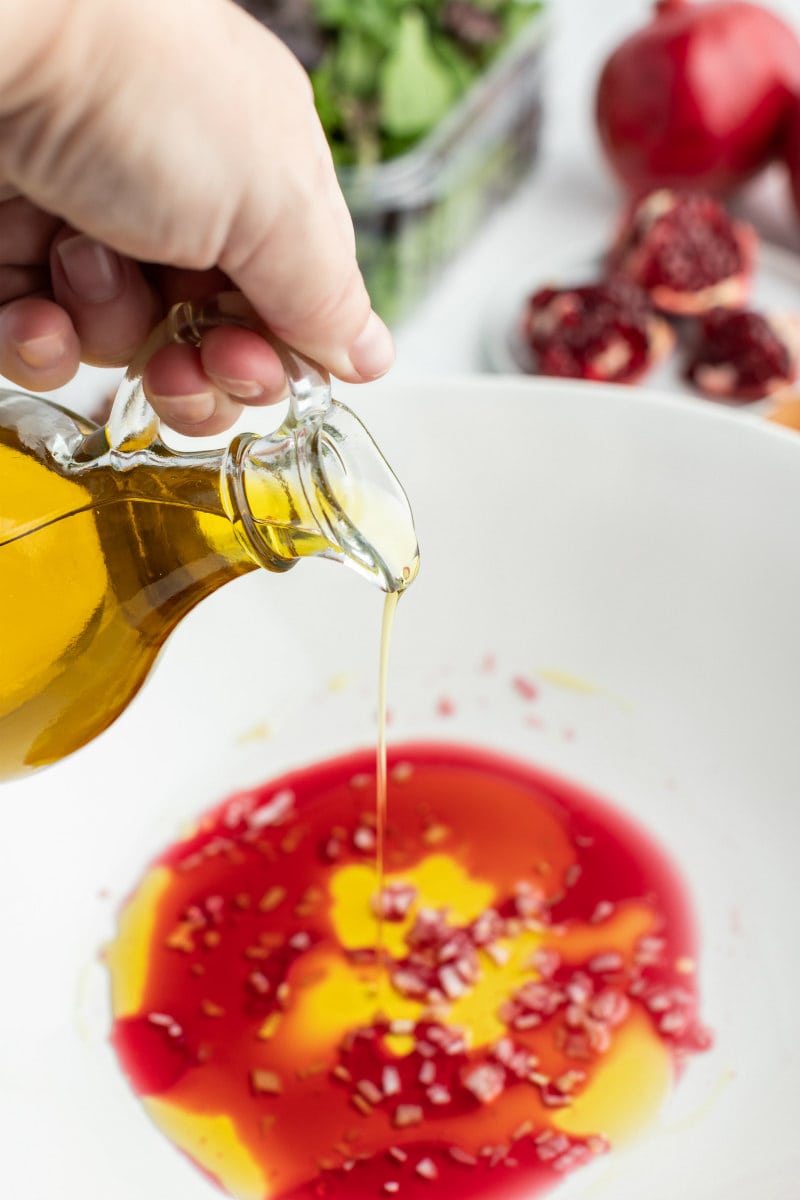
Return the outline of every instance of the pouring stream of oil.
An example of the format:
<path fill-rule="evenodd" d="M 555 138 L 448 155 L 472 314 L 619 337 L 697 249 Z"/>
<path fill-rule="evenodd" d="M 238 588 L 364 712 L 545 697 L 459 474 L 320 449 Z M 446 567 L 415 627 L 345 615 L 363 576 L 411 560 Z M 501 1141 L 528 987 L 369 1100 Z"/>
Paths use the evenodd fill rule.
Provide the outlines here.
<path fill-rule="evenodd" d="M 382 967 L 385 952 L 384 937 L 383 895 L 385 883 L 385 850 L 387 799 L 387 744 L 386 740 L 387 708 L 387 687 L 391 634 L 400 591 L 385 593 L 381 630 L 378 691 L 378 718 L 376 762 L 376 905 L 377 925 L 375 955 L 375 978 L 372 992 L 377 996 L 380 989 L 380 982 L 384 975 Z"/>

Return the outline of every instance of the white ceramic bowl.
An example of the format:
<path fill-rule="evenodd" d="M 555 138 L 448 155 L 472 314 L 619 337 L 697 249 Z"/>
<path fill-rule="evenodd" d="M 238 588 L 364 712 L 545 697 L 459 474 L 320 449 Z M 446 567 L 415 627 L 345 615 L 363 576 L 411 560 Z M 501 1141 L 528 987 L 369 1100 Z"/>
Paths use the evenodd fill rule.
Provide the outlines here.
<path fill-rule="evenodd" d="M 715 1049 L 693 1061 L 658 1122 L 638 1144 L 571 1178 L 555 1193 L 559 1198 L 785 1200 L 793 1194 L 800 1160 L 796 1135 L 800 966 L 793 923 L 798 907 L 797 856 L 800 843 L 800 438 L 718 408 L 636 391 L 518 379 L 477 378 L 412 385 L 404 381 L 349 394 L 405 484 L 415 508 L 423 559 L 421 575 L 398 611 L 390 679 L 391 739 L 420 735 L 497 746 L 586 784 L 644 822 L 683 868 L 695 904 L 702 943 L 703 1017 L 716 1033 Z M 3 952 L 0 994 L 0 1106 L 4 1185 L 15 1199 L 201 1200 L 218 1194 L 150 1126 L 124 1082 L 106 1041 L 108 1010 L 100 948 L 113 929 L 113 913 L 150 856 L 169 843 L 187 819 L 228 790 L 340 749 L 373 742 L 381 595 L 345 569 L 312 561 L 283 577 L 255 574 L 215 594 L 176 631 L 152 680 L 112 731 L 62 765 L 1 789 L 4 847 L 0 889 Z M 541 727 L 531 727 L 510 681 L 519 672 L 539 680 Z M 480 670 L 487 653 L 497 657 L 494 673 Z M 450 717 L 438 713 L 443 696 L 455 703 Z"/>

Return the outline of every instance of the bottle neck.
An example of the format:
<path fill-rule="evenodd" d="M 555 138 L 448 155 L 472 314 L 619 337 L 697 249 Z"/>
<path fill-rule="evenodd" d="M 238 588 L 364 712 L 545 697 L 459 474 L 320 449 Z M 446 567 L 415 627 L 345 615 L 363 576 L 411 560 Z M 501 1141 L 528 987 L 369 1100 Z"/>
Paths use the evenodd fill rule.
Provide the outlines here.
<path fill-rule="evenodd" d="M 343 563 L 388 592 L 403 591 L 416 575 L 419 557 L 413 520 L 406 496 L 365 427 L 349 409 L 333 400 L 323 420 L 298 422 L 288 419 L 276 432 L 263 438 L 245 434 L 233 440 L 225 462 L 223 491 L 228 515 L 260 564 L 271 570 L 283 570 L 303 557 L 321 556 Z"/>
<path fill-rule="evenodd" d="M 322 532 L 309 504 L 298 468 L 296 439 L 290 435 L 283 439 L 270 439 L 270 453 L 266 457 L 258 453 L 266 440 L 251 434 L 242 434 L 233 439 L 221 464 L 221 495 L 225 511 L 242 545 L 257 564 L 271 571 L 286 571 L 301 558 L 322 554 L 331 549 L 331 544 Z"/>

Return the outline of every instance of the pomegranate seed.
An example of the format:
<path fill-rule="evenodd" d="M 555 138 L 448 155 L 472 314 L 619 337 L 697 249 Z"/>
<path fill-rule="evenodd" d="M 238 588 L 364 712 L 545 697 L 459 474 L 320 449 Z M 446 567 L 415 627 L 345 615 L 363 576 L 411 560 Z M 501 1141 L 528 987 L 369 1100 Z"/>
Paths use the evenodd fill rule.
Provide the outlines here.
<path fill-rule="evenodd" d="M 428 991 L 427 980 L 421 975 L 419 971 L 409 966 L 402 965 L 392 970 L 391 979 L 394 988 L 404 996 L 410 998 L 424 997 Z"/>
<path fill-rule="evenodd" d="M 564 877 L 564 884 L 566 888 L 571 888 L 576 885 L 582 874 L 582 868 L 580 864 L 576 863 L 569 866 L 565 872 Z"/>
<path fill-rule="evenodd" d="M 251 1088 L 255 1094 L 277 1095 L 281 1094 L 283 1089 L 282 1082 L 280 1076 L 274 1071 L 257 1068 L 251 1070 L 250 1075 Z"/>
<path fill-rule="evenodd" d="M 688 1015 L 674 1010 L 664 1014 L 658 1022 L 658 1028 L 660 1032 L 669 1036 L 682 1036 L 687 1030 L 691 1021 Z"/>
<path fill-rule="evenodd" d="M 569 1096 L 556 1089 L 554 1085 L 550 1084 L 540 1089 L 540 1094 L 542 1102 L 548 1107 L 554 1108 L 568 1106 L 571 1102 Z"/>
<path fill-rule="evenodd" d="M 427 1157 L 418 1162 L 415 1169 L 417 1175 L 424 1179 L 431 1181 L 436 1180 L 439 1174 L 438 1169 L 431 1158 Z"/>
<path fill-rule="evenodd" d="M 530 680 L 522 676 L 518 676 L 513 679 L 513 687 L 522 698 L 526 700 L 533 700 L 537 698 L 538 694 L 538 689 Z"/>
<path fill-rule="evenodd" d="M 469 931 L 472 942 L 477 946 L 485 946 L 503 936 L 505 929 L 505 925 L 499 913 L 493 909 L 486 909 L 470 924 Z"/>
<path fill-rule="evenodd" d="M 451 1159 L 460 1165 L 469 1166 L 475 1166 L 478 1162 L 478 1158 L 474 1155 L 464 1150 L 457 1146 L 452 1146 L 448 1148 L 448 1153 Z"/>
<path fill-rule="evenodd" d="M 542 1018 L 538 1013 L 532 1012 L 518 1014 L 513 1017 L 511 1022 L 513 1030 L 522 1032 L 538 1027 L 542 1022 Z"/>
<path fill-rule="evenodd" d="M 466 1048 L 466 1040 L 463 1032 L 457 1029 L 441 1025 L 431 1025 L 426 1032 L 427 1039 L 435 1046 L 442 1050 L 447 1056 L 464 1052 Z"/>
<path fill-rule="evenodd" d="M 281 886 L 272 886 L 264 895 L 259 902 L 258 907 L 260 912 L 269 912 L 273 911 L 283 902 L 286 897 L 287 893 L 285 888 Z"/>
<path fill-rule="evenodd" d="M 586 1079 L 586 1073 L 580 1070 L 574 1069 L 566 1072 L 553 1081 L 553 1086 L 556 1090 L 565 1094 L 569 1094 L 576 1090 Z"/>
<path fill-rule="evenodd" d="M 536 1154 L 541 1162 L 550 1162 L 570 1149 L 570 1141 L 565 1135 L 546 1130 L 535 1138 Z"/>
<path fill-rule="evenodd" d="M 589 1006 L 589 1013 L 594 1019 L 608 1024 L 612 1027 L 616 1027 L 623 1023 L 627 1016 L 630 1008 L 629 1002 L 624 994 L 613 989 L 605 989 L 592 999 Z"/>
<path fill-rule="evenodd" d="M 439 845 L 446 840 L 450 833 L 450 828 L 444 824 L 438 823 L 433 823 L 426 826 L 421 836 L 422 843 L 427 846 L 434 846 Z"/>
<path fill-rule="evenodd" d="M 623 968 L 624 964 L 624 960 L 620 954 L 615 952 L 611 952 L 597 955 L 590 959 L 587 965 L 589 971 L 596 974 L 602 974 L 615 972 Z"/>
<path fill-rule="evenodd" d="M 504 1068 L 498 1064 L 484 1063 L 462 1072 L 461 1079 L 463 1086 L 482 1103 L 487 1104 L 491 1103 L 501 1095 L 505 1087 L 506 1075 Z"/>
<path fill-rule="evenodd" d="M 222 1018 L 225 1014 L 225 1009 L 209 1000 L 205 999 L 201 1001 L 200 1009 L 203 1015 L 210 1018 Z"/>
<path fill-rule="evenodd" d="M 636 945 L 634 960 L 640 965 L 653 965 L 659 962 L 665 949 L 665 939 L 652 935 L 648 935 L 639 939 Z"/>
<path fill-rule="evenodd" d="M 436 1066 L 432 1059 L 427 1059 L 422 1064 L 418 1073 L 418 1080 L 423 1086 L 427 1086 L 433 1084 L 436 1078 Z"/>
<path fill-rule="evenodd" d="M 664 991 L 657 991 L 650 995 L 645 1002 L 648 1009 L 653 1013 L 666 1012 L 672 1007 L 672 1000 L 668 992 Z"/>
<path fill-rule="evenodd" d="M 612 1041 L 610 1029 L 604 1024 L 599 1022 L 587 1022 L 587 1030 L 589 1042 L 592 1050 L 599 1054 L 606 1053 L 610 1047 Z"/>
<path fill-rule="evenodd" d="M 247 979 L 247 984 L 249 988 L 259 996 L 263 996 L 269 993 L 271 986 L 269 979 L 260 971 L 255 971 L 250 973 Z"/>
<path fill-rule="evenodd" d="M 486 1155 L 489 1167 L 492 1169 L 508 1159 L 509 1147 L 503 1144 L 493 1147 L 485 1147 L 491 1152 Z"/>
<path fill-rule="evenodd" d="M 522 1008 L 539 1013 L 544 1016 L 552 1015 L 561 1005 L 564 997 L 561 991 L 548 982 L 530 981 L 519 989 L 514 998 Z"/>
<path fill-rule="evenodd" d="M 174 1018 L 166 1014 L 156 1012 L 148 1014 L 147 1019 L 149 1023 L 157 1027 L 169 1028 L 175 1023 Z"/>
<path fill-rule="evenodd" d="M 572 1146 L 552 1162 L 553 1169 L 562 1173 L 572 1170 L 586 1163 L 591 1153 L 584 1145 L 577 1144 Z"/>
<path fill-rule="evenodd" d="M 582 1060 L 589 1060 L 592 1056 L 592 1046 L 590 1038 L 587 1032 L 583 1031 L 578 1033 L 571 1033 L 564 1039 L 563 1048 L 564 1053 L 568 1058 Z"/>
<path fill-rule="evenodd" d="M 364 853 L 371 853 L 375 850 L 376 842 L 375 834 L 373 829 L 362 825 L 357 828 L 354 832 L 352 840 L 355 848 Z"/>
<path fill-rule="evenodd" d="M 379 1104 L 383 1098 L 383 1094 L 376 1084 L 368 1079 L 361 1079 L 356 1084 L 356 1089 L 359 1095 L 363 1097 L 369 1104 L 374 1106 Z"/>
<path fill-rule="evenodd" d="M 252 829 L 259 830 L 271 825 L 278 825 L 288 816 L 294 805 L 296 795 L 289 789 L 283 789 L 274 795 L 271 800 L 261 806 L 248 816 L 248 826 Z"/>
<path fill-rule="evenodd" d="M 447 998 L 453 1000 L 457 999 L 466 994 L 469 990 L 463 981 L 458 971 L 453 967 L 446 965 L 441 967 L 438 973 L 438 978 L 442 989 Z"/>
<path fill-rule="evenodd" d="M 516 915 L 523 918 L 533 917 L 541 912 L 545 897 L 541 889 L 526 881 L 522 881 L 517 883 L 512 901 L 512 906 Z"/>
<path fill-rule="evenodd" d="M 342 841 L 334 837 L 329 837 L 323 844 L 321 848 L 321 855 L 324 861 L 331 863 L 336 862 L 342 855 L 344 848 Z"/>
<path fill-rule="evenodd" d="M 391 883 L 384 888 L 380 895 L 373 898 L 373 911 L 387 920 L 392 921 L 404 920 L 417 896 L 417 890 L 413 885 L 402 882 Z"/>
<path fill-rule="evenodd" d="M 530 965 L 541 975 L 543 979 L 550 979 L 559 969 L 562 961 L 560 955 L 554 950 L 544 947 L 540 947 L 531 955 Z"/>
<path fill-rule="evenodd" d="M 511 955 L 511 950 L 507 947 L 494 943 L 485 946 L 484 950 L 496 965 L 500 967 L 504 966 L 510 961 Z"/>
<path fill-rule="evenodd" d="M 420 1106 L 411 1104 L 401 1104 L 396 1107 L 393 1116 L 393 1123 L 396 1128 L 404 1128 L 420 1124 L 424 1118 L 423 1110 Z"/>
<path fill-rule="evenodd" d="M 597 924 L 603 922 L 613 915 L 614 910 L 614 906 L 610 901 L 604 900 L 597 903 L 589 919 L 590 923 Z"/>
<path fill-rule="evenodd" d="M 388 1065 L 383 1068 L 382 1075 L 382 1091 L 384 1096 L 389 1097 L 398 1094 L 401 1090 L 401 1080 L 399 1072 L 396 1067 Z"/>
<path fill-rule="evenodd" d="M 576 973 L 565 987 L 566 995 L 571 1004 L 578 1005 L 585 1005 L 591 997 L 594 985 L 589 977 L 582 973 Z"/>
<path fill-rule="evenodd" d="M 408 1036 L 414 1033 L 417 1024 L 412 1020 L 406 1019 L 393 1019 L 389 1025 L 389 1032 L 394 1035 L 403 1036 Z"/>

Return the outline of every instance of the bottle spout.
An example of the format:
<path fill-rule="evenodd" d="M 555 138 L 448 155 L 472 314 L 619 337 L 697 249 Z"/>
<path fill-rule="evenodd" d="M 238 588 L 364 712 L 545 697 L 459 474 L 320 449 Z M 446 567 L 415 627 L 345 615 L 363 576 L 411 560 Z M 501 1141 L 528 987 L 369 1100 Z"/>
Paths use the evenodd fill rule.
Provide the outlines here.
<path fill-rule="evenodd" d="M 402 592 L 416 577 L 419 567 L 419 550 L 412 513 L 406 493 L 367 429 L 350 409 L 334 400 L 318 430 L 315 451 L 309 456 L 313 485 L 311 492 L 317 503 L 317 518 L 332 547 L 325 555 L 346 563 L 359 573 L 373 579 L 385 592 Z"/>
<path fill-rule="evenodd" d="M 344 563 L 388 592 L 402 592 L 415 579 L 419 566 L 419 553 L 412 512 L 404 490 L 364 425 L 348 407 L 332 399 L 323 409 L 298 415 L 294 406 L 282 427 L 266 437 L 241 439 L 231 447 L 229 478 L 245 533 L 264 564 L 272 569 L 286 569 L 300 558 L 315 555 Z"/>

